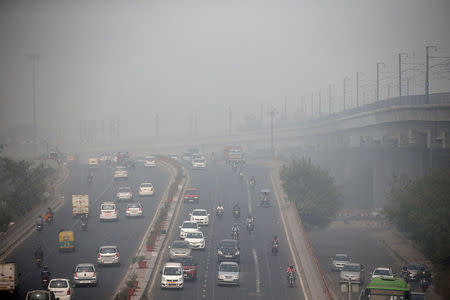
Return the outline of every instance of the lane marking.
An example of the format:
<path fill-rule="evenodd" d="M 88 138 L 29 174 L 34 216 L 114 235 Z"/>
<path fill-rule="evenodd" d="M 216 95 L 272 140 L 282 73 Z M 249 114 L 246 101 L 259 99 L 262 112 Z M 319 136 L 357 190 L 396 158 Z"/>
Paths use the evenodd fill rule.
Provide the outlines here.
<path fill-rule="evenodd" d="M 256 276 L 256 293 L 260 294 L 260 274 L 258 262 L 257 256 L 256 249 L 252 248 L 252 251 L 255 268 Z"/>
<path fill-rule="evenodd" d="M 289 247 L 291 254 L 298 271 L 300 265 L 297 261 L 297 258 L 293 249 L 293 246 L 291 242 L 289 233 L 287 229 L 286 222 L 282 211 L 281 208 L 280 198 L 278 192 L 278 185 L 276 185 L 274 179 L 272 175 L 270 175 L 272 183 L 273 188 L 274 186 L 274 191 L 275 197 L 277 200 L 279 212 L 281 217 L 285 234 Z M 301 272 L 298 272 L 298 276 L 301 286 L 305 299 L 305 300 L 309 300 L 308 294 L 305 288 L 305 283 L 304 285 L 303 279 L 301 275 Z"/>

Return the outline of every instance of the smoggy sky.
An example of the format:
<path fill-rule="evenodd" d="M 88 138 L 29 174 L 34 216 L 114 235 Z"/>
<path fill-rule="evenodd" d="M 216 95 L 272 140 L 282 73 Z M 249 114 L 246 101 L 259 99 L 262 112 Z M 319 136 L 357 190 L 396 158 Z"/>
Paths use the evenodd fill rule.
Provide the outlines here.
<path fill-rule="evenodd" d="M 355 72 L 361 72 L 361 92 L 366 102 L 373 98 L 376 62 L 385 62 L 382 71 L 382 95 L 397 96 L 397 55 L 401 52 L 409 53 L 404 65 L 406 77 L 410 78 L 410 93 L 424 93 L 423 66 L 426 45 L 437 45 L 436 56 L 450 57 L 450 0 L 376 0 L 372 1 L 354 0 L 345 1 L 327 0 L 280 0 L 274 1 L 252 0 L 221 0 L 99 1 L 13 1 L 0 2 L 0 127 L 5 128 L 32 124 L 32 62 L 29 55 L 37 55 L 37 118 L 39 127 L 77 128 L 82 120 L 107 120 L 117 116 L 127 124 L 127 130 L 139 132 L 153 131 L 155 113 L 159 113 L 161 134 L 186 133 L 190 118 L 197 118 L 199 132 L 225 131 L 227 126 L 227 110 L 231 105 L 234 127 L 238 127 L 245 112 L 259 115 L 260 105 L 266 110 L 273 106 L 280 110 L 286 96 L 289 111 L 297 110 L 299 96 L 318 97 L 319 90 L 327 98 L 330 83 L 336 110 L 340 107 L 344 77 L 348 78 L 347 94 L 350 104 L 355 100 Z M 450 74 L 441 72 L 432 76 L 431 92 L 448 91 Z"/>

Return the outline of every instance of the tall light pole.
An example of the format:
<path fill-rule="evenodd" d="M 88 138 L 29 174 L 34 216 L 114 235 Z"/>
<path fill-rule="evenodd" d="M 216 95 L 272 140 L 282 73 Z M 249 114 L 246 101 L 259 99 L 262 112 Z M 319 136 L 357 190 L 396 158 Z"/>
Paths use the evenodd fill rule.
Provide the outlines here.
<path fill-rule="evenodd" d="M 346 78 L 347 80 L 346 76 L 343 81 L 343 111 L 347 110 L 346 109 Z"/>
<path fill-rule="evenodd" d="M 402 74 L 401 61 L 402 55 L 407 56 L 407 53 L 399 53 L 398 56 L 399 66 L 398 64 L 399 80 L 399 97 L 401 100 L 402 94 Z"/>
<path fill-rule="evenodd" d="M 330 116 L 331 114 L 331 84 L 329 84 L 328 87 L 328 110 Z"/>
<path fill-rule="evenodd" d="M 319 100 L 318 104 L 319 108 L 318 106 L 318 112 L 320 118 L 321 115 L 321 108 L 322 104 L 321 99 L 321 89 L 319 89 Z"/>
<path fill-rule="evenodd" d="M 356 106 L 359 107 L 359 72 L 356 72 Z"/>
<path fill-rule="evenodd" d="M 378 102 L 380 98 L 379 95 L 380 97 L 379 91 L 380 83 L 379 85 L 380 77 L 380 66 L 385 64 L 381 62 L 377 62 L 376 64 L 377 68 L 376 85 L 376 101 Z"/>
<path fill-rule="evenodd" d="M 437 51 L 437 47 L 435 46 L 426 46 L 426 70 L 425 83 L 425 87 L 426 103 L 429 103 L 429 49 L 432 48 L 436 51 Z"/>
<path fill-rule="evenodd" d="M 36 114 L 37 82 L 37 64 L 39 60 L 39 55 L 33 54 L 28 56 L 32 63 L 32 89 L 33 111 L 33 155 L 36 156 L 37 152 L 37 118 Z"/>

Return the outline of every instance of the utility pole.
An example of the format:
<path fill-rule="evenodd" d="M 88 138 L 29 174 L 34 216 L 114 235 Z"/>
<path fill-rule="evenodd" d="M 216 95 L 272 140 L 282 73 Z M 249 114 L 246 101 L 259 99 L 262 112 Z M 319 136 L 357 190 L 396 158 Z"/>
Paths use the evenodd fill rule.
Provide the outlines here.
<path fill-rule="evenodd" d="M 356 106 L 359 107 L 359 72 L 356 72 Z"/>
<path fill-rule="evenodd" d="M 410 89 L 409 85 L 409 81 L 410 81 L 408 77 L 407 80 L 407 99 L 409 103 L 410 90 L 408 89 Z"/>
<path fill-rule="evenodd" d="M 405 53 L 399 53 L 398 55 L 399 67 L 398 65 L 399 79 L 399 96 L 401 99 L 402 95 L 402 74 L 401 61 L 402 55 L 408 55 Z"/>
<path fill-rule="evenodd" d="M 275 155 L 274 147 L 273 134 L 273 121 L 274 117 L 277 113 L 277 111 L 273 108 L 270 112 L 270 126 L 271 144 L 271 154 L 273 158 Z"/>
<path fill-rule="evenodd" d="M 346 78 L 344 78 L 343 83 L 343 109 L 345 112 L 346 108 Z"/>
<path fill-rule="evenodd" d="M 331 113 L 331 84 L 329 84 L 328 87 L 328 101 L 329 99 L 328 103 L 329 101 L 328 106 L 329 106 L 328 108 L 329 116 Z"/>
<path fill-rule="evenodd" d="M 425 84 L 425 88 L 426 102 L 428 105 L 429 101 L 429 50 L 430 48 L 434 48 L 436 52 L 437 48 L 438 47 L 432 46 L 426 46 L 426 69 Z"/>
<path fill-rule="evenodd" d="M 33 156 L 37 156 L 37 141 L 38 137 L 37 130 L 37 118 L 36 114 L 37 82 L 37 64 L 39 59 L 38 55 L 33 54 L 28 57 L 31 59 L 32 65 L 32 91 L 33 111 Z"/>
<path fill-rule="evenodd" d="M 376 85 L 376 98 L 377 102 L 378 102 L 380 98 L 379 95 L 379 89 L 380 85 L 379 84 L 380 79 L 379 72 L 380 70 L 379 69 L 380 65 L 383 65 L 383 63 L 379 62 L 376 63 L 377 68 L 377 72 Z"/>

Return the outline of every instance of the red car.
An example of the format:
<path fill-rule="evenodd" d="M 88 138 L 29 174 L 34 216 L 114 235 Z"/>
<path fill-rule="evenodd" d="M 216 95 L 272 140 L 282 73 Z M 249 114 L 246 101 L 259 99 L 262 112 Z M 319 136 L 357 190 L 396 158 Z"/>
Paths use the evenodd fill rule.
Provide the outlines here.
<path fill-rule="evenodd" d="M 184 278 L 187 280 L 196 280 L 197 278 L 197 264 L 194 260 L 192 256 L 188 256 L 186 257 L 179 257 L 175 258 L 174 262 L 181 263 L 182 265 Z"/>
<path fill-rule="evenodd" d="M 200 198 L 199 191 L 197 188 L 187 188 L 184 194 L 184 202 L 198 203 Z"/>

